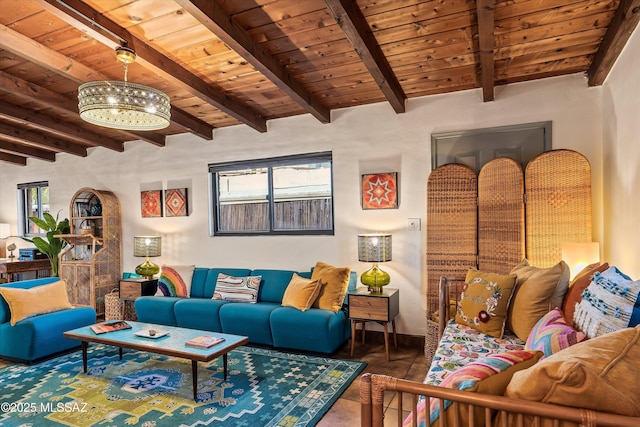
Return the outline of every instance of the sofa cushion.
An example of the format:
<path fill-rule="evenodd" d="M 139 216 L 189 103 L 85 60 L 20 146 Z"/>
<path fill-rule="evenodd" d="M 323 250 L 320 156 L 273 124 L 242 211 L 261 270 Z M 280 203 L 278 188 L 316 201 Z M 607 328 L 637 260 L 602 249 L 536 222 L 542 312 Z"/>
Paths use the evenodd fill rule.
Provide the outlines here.
<path fill-rule="evenodd" d="M 179 301 L 184 299 L 180 297 L 168 297 L 144 296 L 136 299 L 134 305 L 138 321 L 148 323 L 172 326 L 177 326 L 177 324 L 174 312 L 174 305 Z"/>
<path fill-rule="evenodd" d="M 68 299 L 66 287 L 66 281 L 60 280 L 55 282 L 38 286 L 28 289 L 0 287 L 0 293 L 8 305 L 11 315 L 10 324 L 13 326 L 21 320 L 33 316 L 63 310 L 73 308 Z"/>
<path fill-rule="evenodd" d="M 555 307 L 560 307 L 568 288 L 569 280 L 569 268 L 564 260 L 549 268 L 532 267 L 526 259 L 517 266 L 510 273 L 517 275 L 517 283 L 509 309 L 507 321 L 507 328 L 512 331 L 522 340 L 526 340 L 535 324 L 547 313 Z"/>
<path fill-rule="evenodd" d="M 301 311 L 307 311 L 315 301 L 320 292 L 321 284 L 318 280 L 313 281 L 313 280 L 301 277 L 294 273 L 294 274 L 284 294 L 282 301 L 282 306 L 295 308 Z"/>
<path fill-rule="evenodd" d="M 530 369 L 516 373 L 506 389 L 505 396 L 515 398 L 608 412 L 636 417 L 640 416 L 640 406 L 637 401 L 640 394 L 640 326 L 633 328 L 628 328 L 584 341 L 542 360 Z"/>
<path fill-rule="evenodd" d="M 586 337 L 584 333 L 577 331 L 570 325 L 567 322 L 564 315 L 560 309 L 555 308 L 538 321 L 532 330 L 526 342 L 525 348 L 528 350 L 536 350 L 544 352 L 544 357 L 548 357 L 557 352 L 584 340 Z"/>
<path fill-rule="evenodd" d="M 205 330 L 215 332 L 223 332 L 220 321 L 219 312 L 221 306 L 229 303 L 228 301 L 207 299 L 203 298 L 191 298 L 178 300 L 173 306 L 177 326 L 187 328 Z"/>
<path fill-rule="evenodd" d="M 281 304 L 286 289 L 295 271 L 289 270 L 265 269 L 256 269 L 251 272 L 252 275 L 258 275 L 262 276 L 262 284 L 258 296 L 258 302 L 268 302 Z M 301 275 L 304 273 L 299 273 L 297 274 Z"/>
<path fill-rule="evenodd" d="M 258 304 L 235 304 L 231 303 L 222 305 L 219 310 L 221 324 L 223 332 L 236 335 L 247 336 L 251 343 L 269 345 L 273 345 L 272 333 L 269 318 L 274 309 L 281 308 L 279 303 L 262 302 Z"/>
<path fill-rule="evenodd" d="M 627 327 L 630 322 L 634 306 L 637 300 L 640 289 L 640 281 L 633 281 L 614 266 L 601 273 L 595 273 L 589 285 L 583 293 L 581 302 L 577 306 L 574 316 L 574 325 L 591 338 L 612 332 Z"/>
<path fill-rule="evenodd" d="M 517 372 L 532 367 L 540 358 L 543 353 L 536 351 L 515 350 L 508 352 L 490 355 L 477 361 L 460 368 L 444 379 L 440 385 L 441 387 L 493 395 L 502 395 L 513 375 Z M 440 416 L 440 399 L 432 398 L 429 405 L 429 423 L 425 423 L 427 400 L 423 401 L 417 408 L 418 418 L 418 425 L 432 424 L 437 426 Z M 445 400 L 444 404 L 446 421 L 446 425 L 454 425 L 455 411 L 451 401 Z M 457 406 L 458 418 L 462 423 L 461 425 L 470 425 L 468 405 L 462 404 Z M 485 426 L 484 408 L 474 408 L 474 426 L 481 427 Z M 404 425 L 410 425 L 412 414 L 405 420 Z"/>
<path fill-rule="evenodd" d="M 212 299 L 215 300 L 224 300 L 232 302 L 237 302 L 256 303 L 258 299 L 258 293 L 262 278 L 261 276 L 251 276 L 237 277 L 231 276 L 221 273 L 219 273 Z"/>
<path fill-rule="evenodd" d="M 236 277 L 242 277 L 251 275 L 251 269 L 233 268 L 203 268 L 206 272 L 206 276 L 203 283 L 199 282 L 196 283 L 196 274 L 200 268 L 196 268 L 196 269 L 192 283 L 192 297 L 197 297 L 211 299 L 213 295 L 218 277 L 220 273 Z"/>
<path fill-rule="evenodd" d="M 608 263 L 595 263 L 586 267 L 574 277 L 574 279 L 570 282 L 569 287 L 564 299 L 561 307 L 566 319 L 569 323 L 573 323 L 574 314 L 576 306 L 582 299 L 582 294 L 589 284 L 593 275 L 597 272 L 602 272 L 609 268 Z"/>
<path fill-rule="evenodd" d="M 269 319 L 273 338 L 273 345 L 282 348 L 288 348 L 330 354 L 337 350 L 348 338 L 349 324 L 345 313 L 342 309 L 337 313 L 322 309 L 312 308 L 304 312 L 291 307 L 279 307 L 272 311 Z"/>
<path fill-rule="evenodd" d="M 460 302 L 456 314 L 456 322 L 470 326 L 486 334 L 499 338 L 503 336 L 507 311 L 516 279 L 516 275 L 503 275 L 482 272 L 475 269 L 470 269 L 467 274 L 460 298 Z"/>
<path fill-rule="evenodd" d="M 350 267 L 341 268 L 322 262 L 317 262 L 313 270 L 311 280 L 318 280 L 322 285 L 319 295 L 313 305 L 313 307 L 332 311 L 336 314 L 341 308 L 348 290 L 350 275 Z"/>
<path fill-rule="evenodd" d="M 162 267 L 160 276 L 158 280 L 158 289 L 155 295 L 160 295 L 172 297 L 189 297 L 193 275 L 195 269 L 195 265 L 174 265 L 176 266 L 163 265 Z"/>

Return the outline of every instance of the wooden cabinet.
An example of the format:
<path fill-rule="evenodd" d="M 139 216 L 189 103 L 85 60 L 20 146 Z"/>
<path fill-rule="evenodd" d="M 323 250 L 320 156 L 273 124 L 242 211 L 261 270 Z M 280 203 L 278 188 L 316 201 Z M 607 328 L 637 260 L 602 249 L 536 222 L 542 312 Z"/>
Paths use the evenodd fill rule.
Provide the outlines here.
<path fill-rule="evenodd" d="M 118 288 L 121 275 L 121 217 L 119 200 L 112 192 L 82 187 L 73 197 L 70 204 L 70 234 L 57 236 L 67 241 L 68 245 L 60 254 L 59 277 L 67 281 L 67 289 L 70 302 L 75 305 L 93 307 L 99 316 L 104 315 L 104 295 Z"/>

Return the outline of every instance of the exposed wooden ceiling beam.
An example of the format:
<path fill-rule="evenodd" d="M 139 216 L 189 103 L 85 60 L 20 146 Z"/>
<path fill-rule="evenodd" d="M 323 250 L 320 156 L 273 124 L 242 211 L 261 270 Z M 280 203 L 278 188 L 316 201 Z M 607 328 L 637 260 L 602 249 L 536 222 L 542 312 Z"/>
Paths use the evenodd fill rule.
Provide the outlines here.
<path fill-rule="evenodd" d="M 39 105 L 59 111 L 78 114 L 77 102 L 70 99 L 62 95 L 9 74 L 0 70 L 0 90 L 5 92 L 10 93 L 33 102 Z M 118 131 L 131 139 L 140 139 L 159 146 L 165 146 L 165 136 L 151 132 L 142 132 Z"/>
<path fill-rule="evenodd" d="M 124 152 L 124 146 L 122 142 L 112 139 L 76 126 L 71 126 L 57 119 L 14 105 L 0 101 L 0 118 L 19 124 L 24 127 L 36 128 L 59 136 L 60 137 L 67 138 L 94 146 L 102 146 L 120 152 Z"/>
<path fill-rule="evenodd" d="M 397 78 L 370 29 L 369 25 L 357 4 L 354 0 L 325 0 L 326 4 L 346 36 L 389 102 L 397 113 L 404 113 L 406 96 Z"/>
<path fill-rule="evenodd" d="M 0 152 L 0 161 L 11 163 L 22 166 L 26 166 L 27 162 L 27 158 L 25 157 L 12 154 L 3 152 Z"/>
<path fill-rule="evenodd" d="M 51 162 L 55 161 L 55 152 L 41 149 L 23 144 L 19 141 L 15 143 L 12 138 L 5 138 L 1 130 L 0 133 L 0 150 L 20 155 L 24 155 L 37 158 Z"/>
<path fill-rule="evenodd" d="M 0 47 L 40 66 L 72 80 L 80 84 L 92 80 L 110 80 L 109 76 L 94 70 L 75 60 L 57 52 L 3 25 L 0 25 Z M 172 106 L 171 111 L 171 121 L 188 131 L 208 140 L 212 139 L 213 127 L 205 122 L 179 109 Z"/>
<path fill-rule="evenodd" d="M 185 68 L 179 65 L 172 59 L 153 48 L 112 21 L 79 0 L 32 0 L 36 3 L 68 24 L 86 33 L 101 43 L 113 48 L 122 45 L 125 41 L 127 46 L 136 52 L 138 63 L 162 77 L 180 84 L 184 89 L 238 120 L 261 132 L 266 132 L 267 128 L 265 119 L 257 112 L 248 106 L 218 90 Z"/>
<path fill-rule="evenodd" d="M 589 86 L 595 86 L 603 84 L 610 71 L 629 38 L 637 26 L 640 20 L 640 0 L 621 0 L 614 16 L 587 72 Z"/>
<path fill-rule="evenodd" d="M 281 90 L 294 100 L 307 111 L 323 123 L 329 123 L 331 119 L 330 110 L 313 94 L 268 52 L 250 35 L 220 8 L 216 2 L 208 0 L 175 0 L 176 2 L 233 50 L 245 59 L 255 68 L 269 79 Z"/>
<path fill-rule="evenodd" d="M 35 145 L 58 152 L 64 152 L 83 157 L 87 157 L 87 150 L 85 146 L 78 144 L 50 137 L 43 134 L 15 127 L 4 123 L 0 123 L 0 135 L 2 139 L 14 141 L 20 143 L 26 143 Z M 50 160 L 55 160 L 55 157 Z"/>
<path fill-rule="evenodd" d="M 476 0 L 479 42 L 479 54 L 480 60 L 481 82 L 483 93 L 483 102 L 494 101 L 494 27 L 495 23 L 494 12 L 494 0 Z"/>

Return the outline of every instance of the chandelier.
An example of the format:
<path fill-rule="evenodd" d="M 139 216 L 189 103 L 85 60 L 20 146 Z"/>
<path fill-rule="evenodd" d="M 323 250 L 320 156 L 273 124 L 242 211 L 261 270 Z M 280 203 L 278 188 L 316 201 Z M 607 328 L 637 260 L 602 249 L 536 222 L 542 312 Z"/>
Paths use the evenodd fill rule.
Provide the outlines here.
<path fill-rule="evenodd" d="M 115 129 L 145 131 L 159 130 L 167 127 L 170 122 L 170 99 L 165 93 L 145 85 L 129 82 L 127 80 L 128 64 L 135 62 L 136 54 L 132 49 L 123 46 L 116 48 L 116 59 L 124 64 L 124 81 L 92 81 L 82 84 L 78 90 L 78 96 L 80 117 L 85 121 L 97 125 Z"/>

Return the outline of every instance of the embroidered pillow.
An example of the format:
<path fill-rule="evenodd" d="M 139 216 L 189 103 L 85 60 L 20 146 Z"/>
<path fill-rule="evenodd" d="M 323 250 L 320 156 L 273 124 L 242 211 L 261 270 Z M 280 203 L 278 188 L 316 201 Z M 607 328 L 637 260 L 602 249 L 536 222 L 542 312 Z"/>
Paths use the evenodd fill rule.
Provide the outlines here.
<path fill-rule="evenodd" d="M 195 265 L 178 265 L 174 266 L 162 265 L 161 274 L 158 280 L 158 288 L 155 295 L 177 297 L 189 297 L 190 295 L 191 284 Z"/>
<path fill-rule="evenodd" d="M 587 338 L 592 338 L 625 328 L 629 325 L 633 309 L 638 297 L 640 289 L 640 281 L 633 281 L 614 266 L 601 273 L 595 273 L 589 285 L 583 293 L 581 302 L 577 305 L 574 317 L 574 326 L 586 334 Z"/>
<path fill-rule="evenodd" d="M 532 367 L 540 358 L 543 353 L 536 351 L 515 350 L 502 353 L 492 354 L 457 369 L 444 379 L 439 386 L 447 388 L 493 395 L 502 395 L 506 389 L 514 373 Z M 421 426 L 430 425 L 439 425 L 440 411 L 440 399 L 431 398 L 429 408 L 429 423 L 424 423 L 427 416 L 426 409 L 426 398 L 417 407 L 418 421 L 417 425 Z M 468 405 L 460 404 L 458 408 L 458 418 L 462 423 L 458 425 L 470 425 Z M 484 408 L 475 408 L 473 415 L 475 427 L 485 427 Z M 453 426 L 454 414 L 451 401 L 445 400 L 444 402 L 446 425 Z M 403 426 L 410 426 L 413 414 L 411 414 L 403 421 Z"/>
<path fill-rule="evenodd" d="M 67 293 L 65 280 L 61 280 L 51 283 L 33 287 L 28 289 L 5 287 L 0 287 L 0 294 L 5 300 L 9 308 L 11 314 L 10 323 L 14 327 L 16 323 L 26 318 L 38 315 L 71 308 L 73 307 L 69 302 Z"/>
<path fill-rule="evenodd" d="M 256 303 L 261 282 L 263 276 L 256 276 L 234 277 L 219 272 L 212 299 L 217 300 L 224 300 L 232 302 L 239 302 Z"/>
<path fill-rule="evenodd" d="M 282 301 L 282 306 L 287 306 L 297 308 L 298 310 L 305 311 L 309 309 L 316 299 L 319 294 L 322 284 L 317 280 L 313 281 L 313 280 L 301 277 L 295 273 L 294 273 L 285 291 Z"/>
<path fill-rule="evenodd" d="M 514 332 L 521 340 L 526 341 L 534 325 L 547 313 L 555 307 L 560 307 L 567 291 L 569 282 L 569 266 L 563 261 L 549 268 L 539 268 L 530 265 L 525 258 L 520 264 L 510 272 L 517 276 L 517 283 L 511 303 L 507 320 L 507 329 Z"/>
<path fill-rule="evenodd" d="M 516 275 L 503 275 L 481 272 L 471 268 L 467 273 L 456 315 L 456 322 L 470 326 L 486 334 L 496 337 L 501 338 L 504 332 L 505 320 L 516 278 Z"/>
<path fill-rule="evenodd" d="M 525 345 L 525 349 L 542 351 L 544 354 L 543 358 L 583 341 L 587 337 L 581 332 L 577 331 L 567 323 L 561 309 L 555 308 L 540 319 L 531 331 Z"/>

